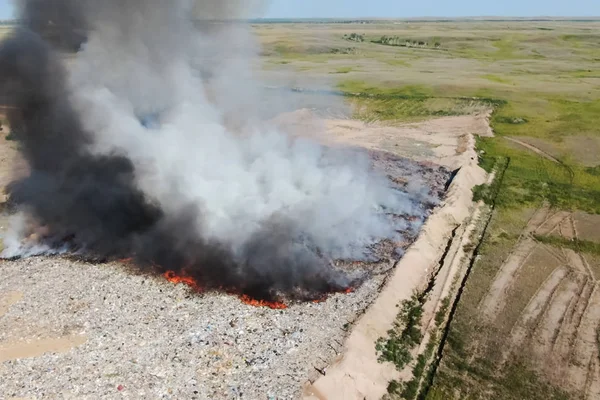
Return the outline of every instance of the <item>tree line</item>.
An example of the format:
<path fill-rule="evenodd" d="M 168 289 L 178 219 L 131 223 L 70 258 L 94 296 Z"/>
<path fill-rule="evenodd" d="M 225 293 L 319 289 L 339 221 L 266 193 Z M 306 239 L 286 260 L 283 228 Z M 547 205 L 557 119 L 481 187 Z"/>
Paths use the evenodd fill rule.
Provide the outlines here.
<path fill-rule="evenodd" d="M 343 39 L 351 41 L 360 42 L 364 42 L 365 40 L 365 35 L 363 34 L 352 33 L 350 34 L 345 34 L 343 37 Z"/>
<path fill-rule="evenodd" d="M 438 41 L 433 42 L 431 45 L 428 41 L 422 40 L 406 39 L 399 36 L 391 36 L 385 35 L 380 38 L 375 40 L 371 40 L 372 43 L 374 43 L 391 46 L 408 47 L 432 47 L 437 49 L 441 48 L 441 43 Z M 343 37 L 344 40 L 356 42 L 364 42 L 367 40 L 365 34 L 352 33 L 348 34 L 344 34 Z"/>
<path fill-rule="evenodd" d="M 422 40 L 418 40 L 404 39 L 398 36 L 383 36 L 379 39 L 371 42 L 375 43 L 392 46 L 413 47 L 429 47 L 429 42 Z M 441 48 L 441 43 L 437 41 L 433 43 L 433 48 Z"/>

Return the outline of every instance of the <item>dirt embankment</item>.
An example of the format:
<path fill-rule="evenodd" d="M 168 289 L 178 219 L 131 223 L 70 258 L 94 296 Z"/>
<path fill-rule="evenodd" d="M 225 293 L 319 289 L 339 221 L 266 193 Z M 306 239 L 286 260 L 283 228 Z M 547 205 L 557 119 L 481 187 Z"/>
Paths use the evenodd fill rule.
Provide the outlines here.
<path fill-rule="evenodd" d="M 300 110 L 290 113 L 283 114 L 272 120 L 275 125 L 293 134 L 305 136 L 313 132 L 322 132 L 324 126 L 328 135 L 322 136 L 315 133 L 317 139 L 321 141 L 336 144 L 350 144 L 369 149 L 386 151 L 415 161 L 430 162 L 452 169 L 457 169 L 465 166 L 467 161 L 477 158 L 470 140 L 472 135 L 483 136 L 493 136 L 489 123 L 489 112 L 473 115 L 442 117 L 420 122 L 390 125 L 375 123 L 371 123 L 350 119 L 338 119 L 316 120 L 310 110 Z"/>
<path fill-rule="evenodd" d="M 471 230 L 466 226 L 473 221 L 470 217 L 474 210 L 472 199 L 472 188 L 476 185 L 484 183 L 486 179 L 486 173 L 478 166 L 474 138 L 468 133 L 446 136 L 447 132 L 440 135 L 443 139 L 455 140 L 456 145 L 454 158 L 447 152 L 448 159 L 441 158 L 446 164 L 461 167 L 450 187 L 445 201 L 426 223 L 418 239 L 399 262 L 393 274 L 378 298 L 357 323 L 345 343 L 343 352 L 327 370 L 325 375 L 305 387 L 304 400 L 346 399 L 367 400 L 379 399 L 386 394 L 389 381 L 401 379 L 401 375 L 392 364 L 379 362 L 375 344 L 379 338 L 386 336 L 387 331 L 392 328 L 398 312 L 397 305 L 410 298 L 413 293 L 423 289 L 447 248 L 450 239 L 458 228 L 463 233 L 453 238 L 453 243 L 463 243 Z M 454 275 L 452 267 L 454 263 L 450 263 L 438 300 L 448 291 L 447 285 Z M 435 138 L 432 131 L 430 135 L 420 135 L 421 140 Z M 459 151 L 459 143 L 465 134 L 467 139 L 466 143 L 462 140 L 463 150 Z M 407 135 L 414 134 L 413 127 L 407 127 Z M 426 126 L 438 126 L 433 121 Z"/>

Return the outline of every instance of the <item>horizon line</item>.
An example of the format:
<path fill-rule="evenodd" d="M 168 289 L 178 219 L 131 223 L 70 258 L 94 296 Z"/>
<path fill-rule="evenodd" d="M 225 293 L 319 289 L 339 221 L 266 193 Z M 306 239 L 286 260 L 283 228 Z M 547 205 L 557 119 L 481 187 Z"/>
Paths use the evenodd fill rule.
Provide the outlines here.
<path fill-rule="evenodd" d="M 413 20 L 464 20 L 490 19 L 503 20 L 541 21 L 546 20 L 550 21 L 557 20 L 600 20 L 600 15 L 591 16 L 571 15 L 566 15 L 562 16 L 552 15 L 520 16 L 514 15 L 510 16 L 500 15 L 467 15 L 463 16 L 413 16 L 409 17 L 395 16 L 368 16 L 346 17 L 342 16 L 338 17 L 255 17 L 228 19 L 220 19 L 224 21 L 229 20 L 249 21 L 272 20 L 300 21 L 307 20 L 328 20 L 337 21 L 342 20 L 359 21 L 382 20 L 410 21 Z M 20 18 L 8 18 L 4 19 L 0 19 L 3 22 L 18 22 L 23 20 Z"/>

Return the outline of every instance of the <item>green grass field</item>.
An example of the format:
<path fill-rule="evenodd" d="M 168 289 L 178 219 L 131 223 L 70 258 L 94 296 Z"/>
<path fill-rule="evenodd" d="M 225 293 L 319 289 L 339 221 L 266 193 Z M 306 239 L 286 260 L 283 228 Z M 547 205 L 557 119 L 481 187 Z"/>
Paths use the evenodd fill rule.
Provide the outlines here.
<path fill-rule="evenodd" d="M 412 121 L 437 116 L 464 115 L 493 107 L 492 127 L 498 137 L 491 139 L 481 139 L 479 144 L 484 160 L 496 157 L 509 157 L 511 161 L 501 202 L 506 207 L 525 207 L 544 198 L 557 207 L 600 213 L 600 174 L 593 167 L 600 164 L 600 63 L 598 22 L 559 22 L 519 22 L 409 23 L 308 25 L 304 24 L 256 25 L 255 29 L 264 42 L 267 62 L 277 62 L 317 80 L 326 74 L 331 84 L 331 76 L 337 77 L 334 83 L 343 92 L 364 95 L 348 100 L 355 105 L 357 117 L 371 121 Z M 528 137 L 540 144 L 562 163 L 558 164 L 543 159 L 526 149 L 500 138 L 504 136 Z M 401 38 L 406 41 L 427 42 L 429 47 L 405 47 L 381 45 L 373 42 L 386 35 Z M 346 41 L 343 35 L 364 34 L 365 42 Z M 430 47 L 435 41 L 441 45 L 439 49 Z M 586 166 L 578 161 L 585 157 Z"/>
<path fill-rule="evenodd" d="M 500 368 L 495 349 L 501 348 L 503 339 L 494 328 L 473 319 L 480 301 L 534 209 L 546 201 L 555 208 L 600 214 L 600 37 L 600 21 L 571 21 L 423 22 L 389 21 L 375 24 L 315 24 L 256 25 L 255 29 L 265 46 L 264 55 L 267 64 L 277 64 L 314 82 L 335 86 L 347 94 L 347 101 L 353 105 L 357 118 L 390 123 L 420 120 L 438 116 L 462 115 L 493 109 L 491 124 L 496 136 L 492 138 L 479 138 L 477 144 L 483 167 L 489 170 L 499 160 L 507 160 L 508 166 L 496 202 L 497 209 L 451 325 L 441 365 L 426 398 L 431 399 L 568 399 L 569 395 L 543 378 L 525 357 L 510 359 Z M 535 146 L 555 158 L 555 162 L 507 139 L 511 137 Z M 596 251 L 598 244 L 583 241 L 570 243 L 548 243 Z M 365 41 L 357 42 L 344 39 L 353 33 L 362 35 Z M 390 45 L 379 43 L 384 36 L 393 38 Z M 484 343 L 475 350 L 472 343 Z"/>

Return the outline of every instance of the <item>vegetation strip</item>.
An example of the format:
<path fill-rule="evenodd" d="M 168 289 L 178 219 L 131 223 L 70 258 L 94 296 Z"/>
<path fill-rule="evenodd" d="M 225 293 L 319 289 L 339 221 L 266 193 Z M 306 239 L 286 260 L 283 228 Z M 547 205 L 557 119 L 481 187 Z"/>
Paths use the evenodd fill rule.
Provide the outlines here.
<path fill-rule="evenodd" d="M 412 361 L 411 350 L 421 343 L 422 337 L 420 326 L 421 319 L 423 311 L 423 300 L 420 295 L 414 294 L 411 298 L 402 302 L 401 309 L 394 323 L 394 327 L 388 331 L 389 338 L 380 338 L 376 344 L 376 350 L 380 353 L 379 360 L 382 362 L 389 362 L 393 363 L 399 372 Z"/>
<path fill-rule="evenodd" d="M 422 293 L 413 295 L 410 300 L 405 300 L 402 304 L 402 308 L 392 329 L 388 332 L 389 338 L 380 338 L 376 345 L 376 349 L 380 354 L 380 362 L 392 362 L 400 372 L 413 360 L 411 352 L 416 346 L 421 344 L 423 337 L 421 330 L 421 323 L 423 307 L 427 300 L 429 293 L 433 290 L 438 276 L 450 251 L 459 227 L 453 229 L 442 255 L 438 263 L 438 267 L 430 279 L 427 287 Z M 437 330 L 430 335 L 425 351 L 417 356 L 417 359 L 412 371 L 412 379 L 408 382 L 404 383 L 393 380 L 388 384 L 388 394 L 400 396 L 405 399 L 421 398 L 419 390 L 428 361 L 432 358 L 435 349 L 438 343 Z M 442 306 L 435 315 L 436 329 L 440 327 L 444 320 L 450 303 L 450 299 L 446 298 L 442 301 Z M 430 366 L 427 377 L 433 373 Z"/>
<path fill-rule="evenodd" d="M 581 240 L 576 238 L 572 239 L 551 235 L 537 235 L 533 234 L 534 238 L 539 242 L 553 246 L 558 247 L 568 248 L 577 252 L 598 255 L 600 256 L 600 243 L 592 241 L 585 240 Z"/>
<path fill-rule="evenodd" d="M 425 399 L 428 394 L 442 359 L 444 350 L 448 337 L 453 319 L 461 299 L 461 297 L 474 265 L 478 257 L 480 249 L 483 243 L 496 206 L 495 200 L 498 194 L 498 190 L 491 189 L 487 192 L 491 194 L 487 198 L 490 203 L 487 203 L 490 207 L 485 223 L 481 231 L 481 239 L 474 248 L 472 256 L 451 308 L 437 351 L 436 359 L 432 363 L 430 372 L 428 375 L 428 380 L 425 384 L 422 390 L 422 396 L 418 397 Z M 510 159 L 498 159 L 498 169 L 495 169 L 496 175 L 493 181 L 489 186 L 499 188 L 504 178 L 504 175 L 510 164 Z"/>

